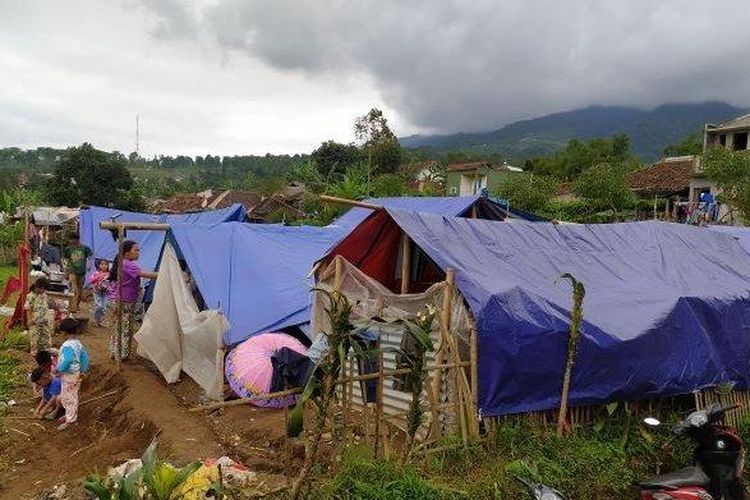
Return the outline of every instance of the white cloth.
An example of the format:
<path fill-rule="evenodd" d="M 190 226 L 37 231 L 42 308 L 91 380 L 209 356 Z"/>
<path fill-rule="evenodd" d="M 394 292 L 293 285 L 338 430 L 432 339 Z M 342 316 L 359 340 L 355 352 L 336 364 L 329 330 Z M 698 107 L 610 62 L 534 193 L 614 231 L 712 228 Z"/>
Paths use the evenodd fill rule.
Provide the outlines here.
<path fill-rule="evenodd" d="M 230 327 L 223 314 L 217 310 L 199 311 L 197 306 L 184 279 L 175 251 L 171 245 L 167 244 L 163 254 L 158 278 L 155 285 L 153 300 L 140 329 L 134 337 L 138 343 L 138 354 L 151 360 L 158 368 L 169 384 L 178 380 L 181 371 L 187 373 L 206 393 L 209 398 L 219 400 L 223 398 L 223 335 Z"/>

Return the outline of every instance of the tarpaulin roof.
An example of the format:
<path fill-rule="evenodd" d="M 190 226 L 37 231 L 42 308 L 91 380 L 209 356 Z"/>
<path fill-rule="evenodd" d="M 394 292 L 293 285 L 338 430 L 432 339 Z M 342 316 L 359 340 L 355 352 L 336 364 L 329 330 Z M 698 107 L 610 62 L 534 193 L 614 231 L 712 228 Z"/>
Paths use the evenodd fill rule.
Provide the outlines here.
<path fill-rule="evenodd" d="M 731 236 L 736 239 L 743 248 L 750 254 L 750 228 L 743 226 L 731 226 L 713 225 L 708 227 L 709 229 L 717 231 Z"/>
<path fill-rule="evenodd" d="M 486 416 L 558 408 L 573 296 L 570 285 L 557 279 L 568 272 L 585 285 L 582 334 L 572 380 L 570 402 L 579 405 L 677 395 L 731 381 L 745 389 L 750 384 L 750 259 L 735 239 L 720 233 L 685 225 L 655 222 L 590 225 L 560 225 L 548 223 L 508 223 L 446 217 L 387 209 L 377 213 L 340 242 L 333 254 L 371 256 L 360 259 L 370 276 L 378 261 L 393 258 L 363 233 L 373 234 L 377 225 L 400 227 L 441 269 L 456 268 L 456 284 L 475 316 L 478 332 L 479 407 Z"/>
<path fill-rule="evenodd" d="M 529 213 L 514 209 L 510 209 L 498 199 L 494 199 L 480 195 L 473 196 L 451 197 L 407 197 L 371 198 L 364 200 L 364 202 L 388 208 L 450 216 L 468 216 L 473 206 L 477 205 L 478 210 L 477 217 L 483 219 L 502 220 L 510 213 L 511 217 L 535 221 L 544 219 Z M 374 210 L 360 207 L 353 207 L 331 224 L 338 226 L 352 228 L 356 226 L 369 216 Z"/>
<path fill-rule="evenodd" d="M 245 207 L 239 203 L 224 209 L 184 214 L 150 214 L 124 211 L 110 208 L 92 206 L 81 210 L 79 222 L 81 241 L 92 249 L 93 255 L 97 258 L 105 258 L 111 260 L 117 255 L 117 244 L 110 232 L 99 229 L 99 223 L 103 221 L 109 221 L 114 217 L 120 215 L 115 220 L 119 222 L 142 222 L 176 224 L 213 224 L 230 221 L 242 221 L 245 216 Z M 148 270 L 153 270 L 156 266 L 164 243 L 165 233 L 161 231 L 129 231 L 126 238 L 138 242 L 141 249 L 139 263 L 142 268 Z"/>
<path fill-rule="evenodd" d="M 308 322 L 310 318 L 310 292 L 313 282 L 308 276 L 317 258 L 334 242 L 346 234 L 341 228 L 228 223 L 209 226 L 174 224 L 171 229 L 171 236 L 181 256 L 186 262 L 208 308 L 222 310 L 232 327 L 225 335 L 225 342 L 230 345 L 236 344 L 254 335 Z"/>

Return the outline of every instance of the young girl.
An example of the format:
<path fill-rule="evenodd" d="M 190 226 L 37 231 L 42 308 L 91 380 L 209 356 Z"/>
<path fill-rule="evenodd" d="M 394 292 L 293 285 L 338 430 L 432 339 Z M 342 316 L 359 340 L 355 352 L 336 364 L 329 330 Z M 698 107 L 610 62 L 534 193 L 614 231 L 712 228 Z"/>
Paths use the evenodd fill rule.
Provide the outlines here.
<path fill-rule="evenodd" d="M 52 326 L 51 310 L 49 306 L 49 299 L 46 293 L 47 284 L 47 280 L 43 278 L 39 278 L 35 282 L 26 298 L 24 308 L 28 313 L 30 348 L 32 356 L 36 355 L 37 351 L 49 349 L 52 345 L 52 341 L 51 334 Z"/>
<path fill-rule="evenodd" d="M 65 416 L 61 419 L 58 430 L 63 430 L 77 421 L 80 389 L 82 376 L 88 372 L 89 366 L 88 352 L 77 336 L 78 326 L 76 319 L 68 318 L 61 322 L 59 330 L 67 336 L 67 340 L 60 346 L 60 355 L 55 372 L 60 376 L 62 384 L 60 402 L 65 411 Z"/>
<path fill-rule="evenodd" d="M 108 296 L 110 292 L 109 269 L 109 263 L 106 259 L 102 259 L 97 262 L 95 272 L 91 275 L 90 280 L 93 289 L 95 306 L 94 315 L 94 321 L 97 326 L 101 327 L 104 319 Z"/>

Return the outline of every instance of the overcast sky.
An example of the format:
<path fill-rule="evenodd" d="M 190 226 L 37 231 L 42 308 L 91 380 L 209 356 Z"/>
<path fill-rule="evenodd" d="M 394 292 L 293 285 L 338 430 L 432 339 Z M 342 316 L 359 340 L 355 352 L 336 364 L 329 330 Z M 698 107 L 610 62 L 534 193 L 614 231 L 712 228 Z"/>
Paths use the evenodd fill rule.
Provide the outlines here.
<path fill-rule="evenodd" d="M 323 140 L 353 141 L 353 119 L 373 106 L 383 109 L 397 134 L 488 130 L 516 120 L 593 104 L 654 106 L 667 102 L 721 100 L 740 106 L 750 105 L 750 3 L 746 0 L 624 0 L 616 3 L 595 0 L 207 0 L 0 0 L 0 146 L 66 146 L 88 141 L 104 150 L 134 151 L 136 113 L 141 117 L 141 154 L 250 154 L 310 152 Z"/>

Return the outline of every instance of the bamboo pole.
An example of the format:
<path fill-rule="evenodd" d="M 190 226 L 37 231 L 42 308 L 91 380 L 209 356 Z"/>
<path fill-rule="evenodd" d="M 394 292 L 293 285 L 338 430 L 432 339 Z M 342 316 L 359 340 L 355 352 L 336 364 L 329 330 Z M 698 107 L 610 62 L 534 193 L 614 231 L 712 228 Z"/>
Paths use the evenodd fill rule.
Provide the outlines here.
<path fill-rule="evenodd" d="M 401 286 L 401 294 L 407 294 L 409 291 L 409 287 L 411 275 L 411 239 L 404 231 L 402 234 L 402 251 Z"/>
<path fill-rule="evenodd" d="M 195 407 L 190 409 L 191 412 L 206 411 L 229 406 L 234 406 L 249 403 L 255 401 L 260 401 L 282 397 L 301 393 L 304 388 L 293 388 L 287 390 L 253 396 L 246 398 L 222 402 L 213 403 L 208 405 Z M 349 377 L 343 380 L 335 381 L 336 385 L 344 383 L 377 380 L 380 376 L 379 372 Z M 457 367 L 466 367 L 470 366 L 470 362 L 461 362 L 460 364 L 450 363 L 439 365 L 430 365 L 425 367 L 423 371 L 428 372 L 432 371 L 449 369 Z M 411 373 L 411 369 L 406 368 L 395 370 L 383 370 L 383 377 L 386 378 Z"/>
<path fill-rule="evenodd" d="M 334 291 L 340 292 L 342 283 L 343 265 L 343 261 L 341 257 L 337 257 L 335 260 Z"/>
<path fill-rule="evenodd" d="M 448 268 L 446 272 L 445 288 L 443 296 L 443 301 L 440 322 L 440 332 L 441 340 L 436 365 L 443 365 L 446 355 L 446 351 L 449 347 L 449 340 L 448 342 L 451 318 L 451 307 L 453 287 L 455 278 L 455 270 Z M 440 405 L 440 400 L 442 377 L 442 371 L 437 371 L 434 375 L 432 389 L 435 396 L 436 405 Z M 440 430 L 440 425 L 435 428 L 439 436 Z M 435 414 L 436 420 L 440 416 Z M 458 412 L 458 407 L 455 411 Z"/>
<path fill-rule="evenodd" d="M 167 231 L 171 228 L 169 224 L 157 223 L 133 222 L 113 222 L 101 221 L 99 224 L 100 229 L 107 230 L 133 230 L 156 231 Z"/>
<path fill-rule="evenodd" d="M 380 343 L 378 340 L 378 371 L 376 397 L 375 420 L 374 455 L 377 460 L 380 456 L 381 432 L 381 423 L 383 411 L 383 394 L 384 362 L 382 350 L 380 348 Z"/>
<path fill-rule="evenodd" d="M 123 237 L 124 233 L 124 229 L 122 225 L 117 228 L 118 234 L 118 248 L 117 271 L 117 297 L 116 312 L 117 316 L 116 323 L 117 327 L 116 338 L 116 361 L 118 369 L 121 369 L 122 356 L 121 352 L 122 342 L 123 311 L 122 294 L 123 265 L 124 251 L 124 242 Z"/>
<path fill-rule="evenodd" d="M 471 405 L 472 437 L 477 439 L 479 432 L 479 424 L 478 420 L 479 416 L 478 405 L 478 342 L 476 326 L 472 320 L 472 325 L 470 331 L 470 360 L 471 382 Z"/>
<path fill-rule="evenodd" d="M 325 195 L 320 195 L 320 200 L 325 202 L 338 204 L 357 207 L 366 208 L 370 209 L 375 210 L 382 208 L 381 206 L 359 201 L 343 198 L 336 197 Z"/>

